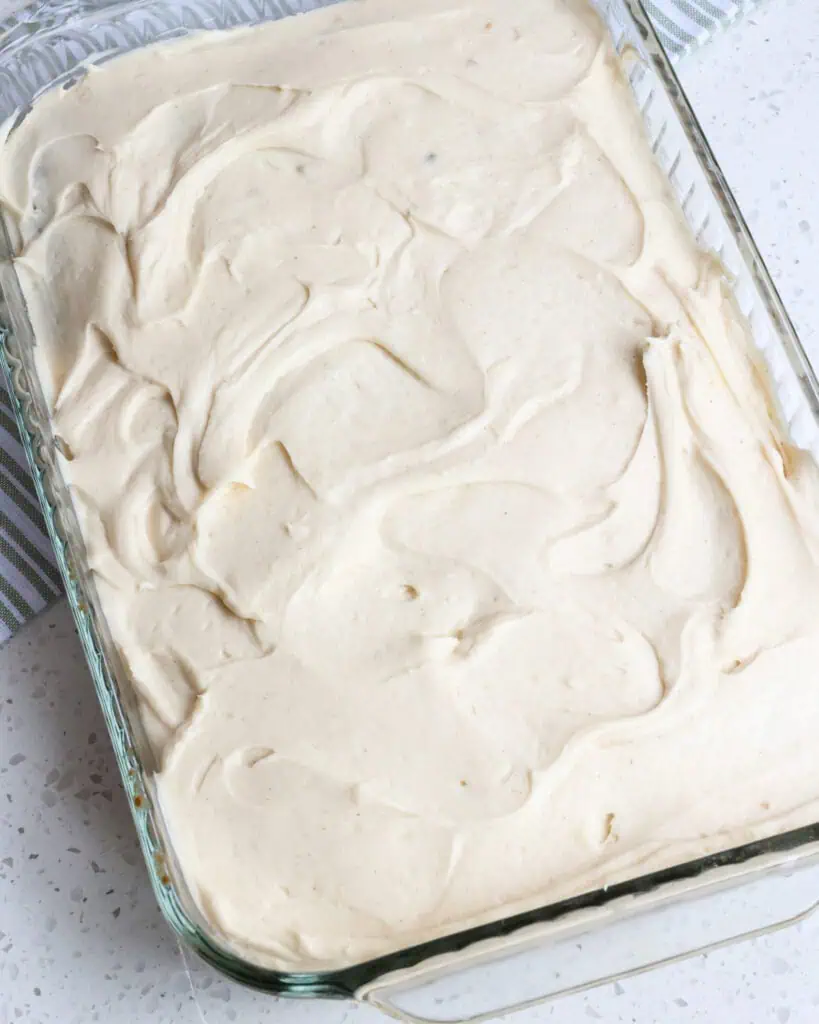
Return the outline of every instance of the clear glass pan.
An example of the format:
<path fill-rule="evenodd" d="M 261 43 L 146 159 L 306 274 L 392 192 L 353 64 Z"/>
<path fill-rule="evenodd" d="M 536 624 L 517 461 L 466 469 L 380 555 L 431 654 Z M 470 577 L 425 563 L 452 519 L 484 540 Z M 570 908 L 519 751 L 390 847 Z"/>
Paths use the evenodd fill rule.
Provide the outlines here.
<path fill-rule="evenodd" d="M 400 1017 L 417 1020 L 476 1019 L 616 978 L 797 919 L 805 913 L 803 883 L 790 870 L 819 859 L 819 823 L 814 825 L 478 927 L 343 970 L 323 973 L 286 973 L 266 969 L 229 951 L 201 918 L 183 882 L 152 795 L 151 765 L 131 703 L 129 684 L 102 617 L 72 505 L 58 467 L 47 410 L 34 367 L 33 339 L 4 230 L 0 230 L 0 286 L 2 290 L 0 359 L 11 383 L 12 399 L 67 592 L 111 737 L 157 900 L 172 929 L 201 956 L 233 979 L 272 993 L 306 997 L 354 997 L 367 1000 Z M 594 0 L 621 56 L 654 151 L 700 244 L 720 257 L 768 372 L 783 421 L 795 442 L 819 456 L 819 385 L 744 221 L 639 0 Z M 0 121 L 26 108 L 38 94 L 82 75 L 84 66 L 136 48 L 199 30 L 255 23 L 323 6 L 322 0 L 18 0 L 0 23 Z M 740 899 L 731 884 L 744 881 Z"/>

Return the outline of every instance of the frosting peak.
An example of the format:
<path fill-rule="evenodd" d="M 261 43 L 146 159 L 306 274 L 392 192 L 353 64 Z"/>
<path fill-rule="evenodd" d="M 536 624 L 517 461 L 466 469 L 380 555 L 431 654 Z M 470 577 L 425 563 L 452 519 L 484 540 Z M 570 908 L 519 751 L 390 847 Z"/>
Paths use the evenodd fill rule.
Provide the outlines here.
<path fill-rule="evenodd" d="M 361 0 L 282 22 L 145 49 L 96 69 L 70 90 L 46 94 L 4 144 L 0 196 L 18 243 L 17 265 L 38 342 L 37 358 L 104 608 L 128 668 L 158 760 L 157 788 L 185 876 L 206 918 L 233 944 L 264 963 L 303 970 L 347 963 L 817 818 L 819 602 L 817 468 L 781 438 L 741 320 L 716 264 L 696 248 L 649 150 L 630 93 L 595 15 L 579 0 Z"/>

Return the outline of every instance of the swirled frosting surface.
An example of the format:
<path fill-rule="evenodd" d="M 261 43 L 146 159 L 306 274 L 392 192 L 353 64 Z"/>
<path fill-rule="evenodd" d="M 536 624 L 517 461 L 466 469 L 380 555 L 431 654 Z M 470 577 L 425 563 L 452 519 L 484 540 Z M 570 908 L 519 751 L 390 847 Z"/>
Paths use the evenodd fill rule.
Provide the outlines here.
<path fill-rule="evenodd" d="M 743 325 L 717 263 L 697 249 L 650 154 L 632 98 L 596 17 L 577 0 L 363 0 L 248 30 L 198 37 L 129 55 L 38 101 L 0 154 L 0 192 L 38 345 L 37 360 L 103 607 L 131 678 L 156 756 L 158 792 L 184 874 L 202 912 L 225 939 L 266 964 L 302 969 L 344 964 L 819 818 L 819 507 L 816 465 L 781 437 Z"/>

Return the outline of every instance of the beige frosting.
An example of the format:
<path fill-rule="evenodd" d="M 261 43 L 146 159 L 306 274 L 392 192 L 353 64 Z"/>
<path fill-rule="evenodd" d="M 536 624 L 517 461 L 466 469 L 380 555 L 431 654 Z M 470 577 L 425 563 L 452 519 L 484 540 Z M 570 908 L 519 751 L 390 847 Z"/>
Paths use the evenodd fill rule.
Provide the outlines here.
<path fill-rule="evenodd" d="M 632 100 L 597 19 L 577 0 L 363 0 L 247 31 L 203 36 L 129 55 L 40 100 L 4 143 L 0 192 L 19 254 L 16 262 L 39 343 L 38 362 L 102 601 L 157 753 L 157 789 L 184 874 L 206 919 L 234 946 L 268 965 L 311 969 L 350 962 L 819 818 L 819 486 L 816 465 L 782 440 L 719 266 L 697 250 L 649 153 Z"/>

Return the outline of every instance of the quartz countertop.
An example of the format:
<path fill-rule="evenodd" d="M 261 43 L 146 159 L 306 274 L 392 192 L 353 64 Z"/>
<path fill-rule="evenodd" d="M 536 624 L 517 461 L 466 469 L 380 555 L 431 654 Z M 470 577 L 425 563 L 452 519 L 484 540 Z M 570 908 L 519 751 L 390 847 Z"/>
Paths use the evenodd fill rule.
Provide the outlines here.
<path fill-rule="evenodd" d="M 68 610 L 63 602 L 38 618 L 0 650 L 0 1024 L 88 1024 L 97 1020 L 112 1024 L 219 1024 L 273 1020 L 317 1024 L 376 1021 L 377 1011 L 349 1004 L 282 1001 L 244 990 L 180 952 L 153 899 L 101 715 Z M 819 365 L 819 303 L 815 281 L 819 252 L 819 143 L 811 127 L 819 100 L 819 6 L 796 0 L 769 0 L 761 9 L 684 62 L 683 82 L 815 365 Z M 819 1016 L 819 978 L 813 969 L 819 950 L 819 913 L 800 924 L 761 938 L 521 1013 L 514 1020 L 638 1024 L 736 1020 L 753 1024 L 812 1024 Z M 819 897 L 819 870 L 801 872 L 805 906 Z"/>

